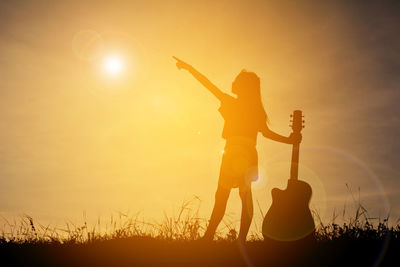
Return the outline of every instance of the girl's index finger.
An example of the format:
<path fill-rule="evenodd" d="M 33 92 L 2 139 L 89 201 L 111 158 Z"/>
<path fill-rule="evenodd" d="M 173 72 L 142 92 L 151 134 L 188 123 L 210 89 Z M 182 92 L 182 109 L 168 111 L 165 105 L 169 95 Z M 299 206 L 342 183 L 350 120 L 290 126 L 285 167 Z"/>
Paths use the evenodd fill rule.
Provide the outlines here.
<path fill-rule="evenodd" d="M 179 61 L 183 61 L 174 56 L 172 56 L 175 60 Z"/>

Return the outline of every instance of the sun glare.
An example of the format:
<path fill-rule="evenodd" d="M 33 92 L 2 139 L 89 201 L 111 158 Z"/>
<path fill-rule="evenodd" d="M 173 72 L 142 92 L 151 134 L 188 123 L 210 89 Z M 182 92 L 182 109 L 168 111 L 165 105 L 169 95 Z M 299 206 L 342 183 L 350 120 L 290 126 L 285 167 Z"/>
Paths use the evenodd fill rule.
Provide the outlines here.
<path fill-rule="evenodd" d="M 124 68 L 124 63 L 121 57 L 116 55 L 112 55 L 110 56 L 109 56 L 104 59 L 103 66 L 106 73 L 111 76 L 117 76 L 121 74 L 123 72 Z"/>

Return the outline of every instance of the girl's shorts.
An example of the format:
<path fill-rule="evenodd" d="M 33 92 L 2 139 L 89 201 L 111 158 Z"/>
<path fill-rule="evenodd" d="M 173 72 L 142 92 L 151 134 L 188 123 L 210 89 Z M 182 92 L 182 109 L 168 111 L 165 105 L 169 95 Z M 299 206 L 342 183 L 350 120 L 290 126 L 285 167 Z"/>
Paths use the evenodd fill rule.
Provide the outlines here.
<path fill-rule="evenodd" d="M 218 184 L 223 187 L 228 189 L 237 187 L 241 188 L 250 186 L 251 182 L 258 180 L 258 157 L 255 145 L 243 144 L 227 143 L 224 150 L 220 171 L 219 181 Z"/>

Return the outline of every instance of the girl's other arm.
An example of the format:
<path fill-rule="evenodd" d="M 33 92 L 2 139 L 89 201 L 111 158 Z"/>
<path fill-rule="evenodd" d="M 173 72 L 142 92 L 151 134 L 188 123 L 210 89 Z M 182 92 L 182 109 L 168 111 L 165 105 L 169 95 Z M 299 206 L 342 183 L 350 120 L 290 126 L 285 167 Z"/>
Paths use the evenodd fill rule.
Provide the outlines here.
<path fill-rule="evenodd" d="M 301 134 L 296 134 L 292 133 L 289 137 L 286 137 L 276 133 L 269 129 L 266 123 L 264 123 L 262 128 L 261 131 L 263 136 L 272 140 L 288 144 L 300 143 L 302 138 Z"/>
<path fill-rule="evenodd" d="M 182 68 L 187 70 L 204 86 L 216 97 L 221 101 L 225 94 L 203 75 L 190 65 L 183 61 L 173 56 L 174 59 L 177 60 L 176 67 L 177 65 L 178 69 L 182 69 Z"/>

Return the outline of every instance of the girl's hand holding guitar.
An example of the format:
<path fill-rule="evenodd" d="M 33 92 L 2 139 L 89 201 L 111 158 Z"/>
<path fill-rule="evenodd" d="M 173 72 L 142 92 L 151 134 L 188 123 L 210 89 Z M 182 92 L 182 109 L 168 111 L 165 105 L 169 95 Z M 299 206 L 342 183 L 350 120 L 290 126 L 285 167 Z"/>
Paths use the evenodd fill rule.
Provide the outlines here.
<path fill-rule="evenodd" d="M 288 137 L 290 145 L 291 144 L 298 144 L 302 141 L 302 137 L 301 133 L 291 133 L 289 137 Z"/>

